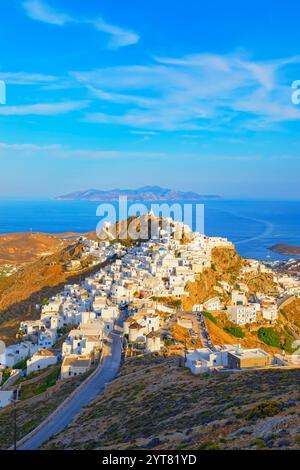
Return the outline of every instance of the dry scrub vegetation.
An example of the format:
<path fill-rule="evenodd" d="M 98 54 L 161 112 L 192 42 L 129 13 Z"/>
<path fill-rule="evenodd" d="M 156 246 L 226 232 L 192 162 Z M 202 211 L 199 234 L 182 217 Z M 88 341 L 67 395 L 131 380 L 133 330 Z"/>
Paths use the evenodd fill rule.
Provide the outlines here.
<path fill-rule="evenodd" d="M 299 401 L 300 370 L 288 370 L 241 372 L 232 374 L 220 373 L 214 376 L 192 376 L 187 369 L 179 368 L 175 359 L 166 360 L 155 356 L 131 358 L 124 365 L 118 378 L 109 385 L 104 393 L 91 403 L 77 418 L 69 428 L 49 441 L 44 447 L 48 449 L 247 449 L 265 448 L 276 449 L 282 448 L 299 449 L 300 412 Z"/>

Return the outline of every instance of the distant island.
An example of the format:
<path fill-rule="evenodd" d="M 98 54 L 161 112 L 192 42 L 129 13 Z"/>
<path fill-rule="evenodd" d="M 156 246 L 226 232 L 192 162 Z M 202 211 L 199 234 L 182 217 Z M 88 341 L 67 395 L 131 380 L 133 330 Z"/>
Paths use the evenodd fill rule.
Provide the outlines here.
<path fill-rule="evenodd" d="M 143 201 L 147 202 L 162 201 L 175 201 L 186 200 L 193 201 L 216 200 L 221 199 L 221 197 L 217 195 L 202 195 L 197 193 L 177 191 L 157 186 L 145 186 L 137 189 L 115 189 L 104 191 L 103 190 L 91 189 L 84 191 L 79 191 L 56 197 L 55 200 L 74 200 L 97 201 L 106 201 L 113 202 L 118 201 L 121 196 L 126 196 L 129 201 Z"/>
<path fill-rule="evenodd" d="M 274 252 L 286 255 L 300 256 L 300 247 L 298 246 L 290 245 L 286 243 L 281 243 L 271 246 L 269 249 Z"/>

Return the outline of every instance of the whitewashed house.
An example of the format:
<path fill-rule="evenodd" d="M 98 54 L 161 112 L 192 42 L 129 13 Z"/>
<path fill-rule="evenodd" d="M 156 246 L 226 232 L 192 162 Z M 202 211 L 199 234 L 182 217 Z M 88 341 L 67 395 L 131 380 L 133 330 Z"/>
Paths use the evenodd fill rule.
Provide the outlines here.
<path fill-rule="evenodd" d="M 41 332 L 39 333 L 38 344 L 39 349 L 48 349 L 52 347 L 57 340 L 57 334 L 56 330 L 50 330 L 50 329 L 43 332 Z"/>
<path fill-rule="evenodd" d="M 0 408 L 3 408 L 12 404 L 14 395 L 14 392 L 10 390 L 11 391 L 6 391 L 0 390 Z"/>
<path fill-rule="evenodd" d="M 61 379 L 67 379 L 73 377 L 82 375 L 90 369 L 91 365 L 91 356 L 82 356 L 72 355 L 70 356 L 66 356 L 63 361 L 61 371 Z"/>
<path fill-rule="evenodd" d="M 223 307 L 223 305 L 220 298 L 218 297 L 214 297 L 210 299 L 203 303 L 203 309 L 207 311 L 217 311 L 222 309 Z"/>
<path fill-rule="evenodd" d="M 31 358 L 27 360 L 27 375 L 31 374 L 30 373 L 38 371 L 46 368 L 57 363 L 57 356 L 52 352 L 46 349 L 43 349 L 43 350 L 36 352 Z"/>
<path fill-rule="evenodd" d="M 4 352 L 0 356 L 0 364 L 4 366 L 9 368 L 13 368 L 17 363 L 22 361 L 32 356 L 36 352 L 38 351 L 38 346 L 28 341 L 24 341 L 24 342 L 12 345 L 7 347 Z"/>
<path fill-rule="evenodd" d="M 243 305 L 228 306 L 227 311 L 227 316 L 230 321 L 238 325 L 243 325 L 251 323 L 255 323 L 257 319 L 257 312 L 260 308 L 260 304 L 254 303 L 253 304 L 249 304 L 245 306 Z"/>

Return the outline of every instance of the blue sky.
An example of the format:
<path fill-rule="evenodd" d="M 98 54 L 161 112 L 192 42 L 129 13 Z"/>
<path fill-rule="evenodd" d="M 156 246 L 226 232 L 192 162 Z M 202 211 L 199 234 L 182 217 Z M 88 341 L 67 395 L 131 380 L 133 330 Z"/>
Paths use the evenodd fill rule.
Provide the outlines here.
<path fill-rule="evenodd" d="M 92 188 L 136 187 L 154 183 L 175 189 L 219 194 L 225 197 L 258 198 L 300 198 L 300 148 L 300 107 L 291 102 L 292 82 L 300 79 L 300 52 L 299 3 L 295 0 L 281 2 L 254 0 L 247 5 L 239 0 L 182 1 L 174 0 L 143 2 L 139 0 L 0 0 L 0 79 L 6 82 L 7 102 L 0 107 L 0 197 L 50 197 L 76 190 Z"/>

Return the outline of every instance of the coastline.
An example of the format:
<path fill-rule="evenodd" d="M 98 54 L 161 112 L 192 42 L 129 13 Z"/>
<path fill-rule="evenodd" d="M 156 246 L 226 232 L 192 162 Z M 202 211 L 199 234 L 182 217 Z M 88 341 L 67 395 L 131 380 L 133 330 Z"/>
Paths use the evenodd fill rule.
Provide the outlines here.
<path fill-rule="evenodd" d="M 225 236 L 235 244 L 239 253 L 244 257 L 268 261 L 287 260 L 292 256 L 271 251 L 270 247 L 283 241 L 291 245 L 300 246 L 300 201 L 264 201 L 223 199 L 218 201 L 205 201 L 204 206 L 205 217 L 204 231 L 209 236 Z M 0 202 L 0 234 L 27 232 L 35 232 L 51 234 L 78 233 L 84 233 L 95 231 L 97 225 L 101 219 L 96 214 L 97 207 L 102 203 L 87 201 L 61 201 L 46 199 L 2 200 Z M 188 201 L 169 201 L 173 203 L 186 204 Z M 196 201 L 191 201 L 194 205 Z M 113 202 L 114 207 L 117 203 Z"/>

